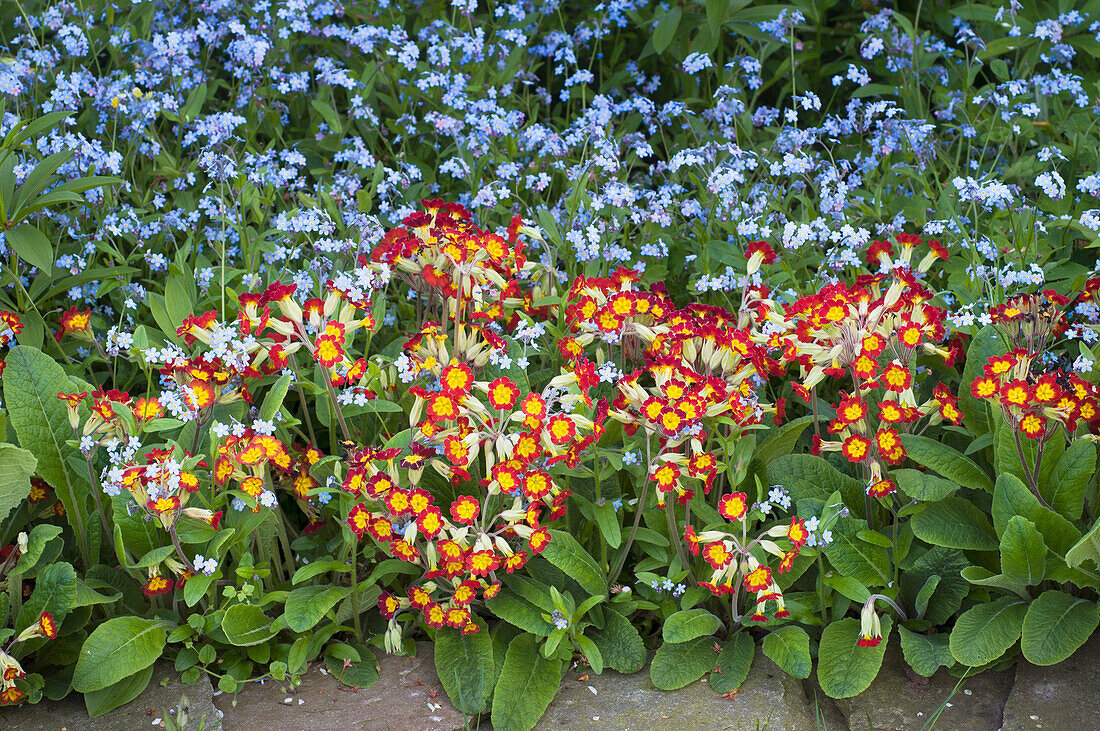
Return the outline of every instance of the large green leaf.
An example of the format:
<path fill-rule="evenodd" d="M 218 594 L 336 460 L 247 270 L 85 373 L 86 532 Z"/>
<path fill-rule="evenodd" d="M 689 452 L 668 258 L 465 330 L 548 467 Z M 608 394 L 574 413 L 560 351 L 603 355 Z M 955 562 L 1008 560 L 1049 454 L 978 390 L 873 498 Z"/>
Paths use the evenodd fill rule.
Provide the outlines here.
<path fill-rule="evenodd" d="M 932 438 L 916 435 L 902 434 L 901 439 L 908 457 L 918 464 L 933 470 L 949 480 L 968 488 L 992 491 L 993 483 L 981 468 L 960 452 Z"/>
<path fill-rule="evenodd" d="M 1024 657 L 1035 665 L 1053 665 L 1069 657 L 1089 638 L 1100 622 L 1100 607 L 1093 601 L 1073 596 L 1063 591 L 1050 590 L 1043 593 L 1032 602 L 1023 621 L 1021 647 Z"/>
<path fill-rule="evenodd" d="M 552 625 L 543 618 L 541 613 L 538 609 L 506 590 L 486 602 L 486 607 L 499 618 L 519 628 L 543 637 L 548 636 L 553 629 Z"/>
<path fill-rule="evenodd" d="M 998 549 L 998 541 L 984 512 L 967 500 L 956 497 L 949 497 L 937 502 L 929 504 L 909 522 L 916 537 L 932 545 L 967 550 L 991 551 Z"/>
<path fill-rule="evenodd" d="M 328 586 L 307 586 L 297 588 L 290 592 L 285 605 L 284 615 L 288 628 L 295 632 L 304 632 L 315 626 L 336 604 L 350 593 L 350 587 Z"/>
<path fill-rule="evenodd" d="M 949 635 L 942 633 L 928 635 L 915 633 L 899 625 L 899 632 L 903 654 L 906 661 L 915 672 L 926 677 L 931 677 L 942 666 L 950 666 L 954 664 L 954 659 L 949 646 Z"/>
<path fill-rule="evenodd" d="M 683 643 L 673 643 L 665 642 L 657 651 L 653 659 L 650 670 L 650 676 L 654 685 L 661 690 L 674 690 L 685 686 L 697 680 L 716 667 L 716 655 L 714 651 L 714 640 L 710 637 L 700 637 Z"/>
<path fill-rule="evenodd" d="M 33 223 L 24 223 L 6 232 L 6 240 L 22 260 L 48 274 L 51 272 L 54 259 L 54 246 L 48 237 L 44 234 Z"/>
<path fill-rule="evenodd" d="M 679 26 L 682 14 L 682 10 L 677 7 L 661 14 L 652 35 L 651 40 L 653 49 L 658 53 L 663 53 L 668 47 L 672 41 Z"/>
<path fill-rule="evenodd" d="M 1080 518 L 1084 507 L 1084 498 L 1086 487 L 1096 470 L 1096 446 L 1091 440 L 1079 439 L 1073 442 L 1060 457 L 1054 467 L 1048 480 L 1040 484 L 1040 491 L 1049 506 L 1063 516 L 1072 521 Z"/>
<path fill-rule="evenodd" d="M 845 698 L 855 696 L 868 688 L 878 673 L 883 660 L 892 624 L 890 616 L 883 616 L 881 620 L 882 640 L 876 647 L 862 647 L 857 644 L 861 636 L 860 619 L 848 618 L 830 623 L 823 631 L 819 645 L 817 677 L 821 688 L 830 698 Z"/>
<path fill-rule="evenodd" d="M 852 578 L 866 586 L 884 586 L 892 580 L 889 549 L 877 544 L 862 540 L 858 535 L 867 528 L 865 521 L 846 517 L 838 520 L 833 529 L 833 541 L 823 551 L 831 564 L 841 575 Z"/>
<path fill-rule="evenodd" d="M 793 677 L 803 679 L 809 677 L 812 667 L 809 644 L 809 637 L 803 628 L 793 625 L 788 625 L 774 630 L 765 637 L 762 644 L 763 653 L 783 670 Z"/>
<path fill-rule="evenodd" d="M 628 618 L 608 608 L 604 613 L 605 619 L 603 629 L 591 631 L 591 638 L 600 652 L 606 665 L 619 672 L 629 674 L 639 671 L 645 662 L 645 647 L 637 629 Z"/>
<path fill-rule="evenodd" d="M 261 643 L 271 638 L 275 634 L 271 629 L 272 620 L 264 612 L 261 608 L 255 605 L 243 604 L 236 604 L 227 609 L 222 618 L 221 627 L 230 643 L 236 646 L 249 646 Z"/>
<path fill-rule="evenodd" d="M 754 457 L 760 459 L 765 466 L 769 465 L 779 457 L 790 454 L 796 445 L 802 433 L 813 421 L 813 415 L 806 415 L 788 422 L 772 430 L 766 439 L 757 446 L 754 453 Z"/>
<path fill-rule="evenodd" d="M 995 529 L 999 536 L 1003 534 L 1009 520 L 1014 516 L 1021 516 L 1034 523 L 1047 546 L 1059 555 L 1063 555 L 1080 539 L 1081 534 L 1066 518 L 1050 509 L 1042 506 L 1024 483 L 1017 476 L 1007 473 L 1003 473 L 998 476 L 991 510 Z"/>
<path fill-rule="evenodd" d="M 86 693 L 104 689 L 153 664 L 161 655 L 165 646 L 167 626 L 163 621 L 133 617 L 119 617 L 109 620 L 96 628 L 84 643 L 74 672 L 73 688 L 79 692 Z"/>
<path fill-rule="evenodd" d="M 848 503 L 852 497 L 863 493 L 863 486 L 860 481 L 842 473 L 822 457 L 808 454 L 788 454 L 776 458 L 768 467 L 767 472 L 769 481 L 783 484 L 791 491 L 792 497 L 796 500 L 808 498 L 826 499 L 833 491 L 840 491 Z"/>
<path fill-rule="evenodd" d="M 544 558 L 574 580 L 592 596 L 607 596 L 606 580 L 598 564 L 571 534 L 557 530 L 550 530 L 551 540 L 541 554 Z"/>
<path fill-rule="evenodd" d="M 491 719 L 494 729 L 501 731 L 528 731 L 533 728 L 544 713 L 556 694 L 561 680 L 562 662 L 556 659 L 545 659 L 538 650 L 538 638 L 528 633 L 516 636 L 509 644 L 503 667 L 493 695 Z"/>
<path fill-rule="evenodd" d="M 1032 522 L 1021 516 L 1013 516 L 1009 521 L 1001 538 L 1000 553 L 1002 573 L 1026 586 L 1034 586 L 1043 580 L 1045 573 L 1045 566 L 1048 550 L 1041 536 Z"/>
<path fill-rule="evenodd" d="M 37 460 L 31 452 L 8 443 L 0 443 L 0 521 L 4 520 L 14 508 L 18 507 L 29 496 L 31 488 L 30 478 L 34 475 L 37 465 Z"/>
<path fill-rule="evenodd" d="M 77 575 L 72 565 L 65 562 L 50 564 L 38 574 L 33 592 L 21 609 L 15 624 L 15 632 L 20 632 L 38 621 L 43 612 L 49 612 L 58 628 L 73 607 L 77 583 Z M 39 638 L 18 643 L 15 647 L 16 657 L 25 656 L 47 642 L 47 638 Z"/>
<path fill-rule="evenodd" d="M 748 677 L 755 654 L 755 644 L 751 635 L 747 632 L 743 631 L 738 633 L 731 639 L 724 643 L 718 657 L 716 670 L 710 674 L 709 686 L 717 693 L 726 693 L 740 687 Z"/>
<path fill-rule="evenodd" d="M 4 401 L 21 446 L 31 452 L 37 460 L 37 473 L 54 488 L 65 509 L 70 523 L 74 528 L 88 525 L 90 486 L 88 472 L 74 469 L 71 462 L 82 463 L 83 459 L 75 448 L 68 446 L 67 441 L 73 438 L 73 431 L 68 421 L 66 405 L 57 397 L 57 393 L 71 393 L 77 389 L 54 359 L 36 349 L 21 345 L 12 348 L 5 358 L 6 364 L 3 377 Z M 86 409 L 82 406 L 82 415 L 86 417 Z"/>
<path fill-rule="evenodd" d="M 705 609 L 697 608 L 677 611 L 665 619 L 662 634 L 665 643 L 676 643 L 685 642 L 699 637 L 712 636 L 722 624 L 720 619 Z"/>
<path fill-rule="evenodd" d="M 436 633 L 434 651 L 437 674 L 454 707 L 464 714 L 478 714 L 488 709 L 488 702 L 496 682 L 492 640 L 484 623 L 479 621 L 480 630 L 472 634 L 465 634 L 449 627 L 440 628 Z"/>
<path fill-rule="evenodd" d="M 1088 532 L 1075 544 L 1071 547 L 1065 555 L 1065 561 L 1070 567 L 1081 568 L 1085 561 L 1092 561 L 1094 568 L 1100 568 L 1100 520 L 1098 520 Z"/>
<path fill-rule="evenodd" d="M 958 663 L 973 667 L 983 666 L 998 659 L 1020 638 L 1023 622 L 1028 606 L 1027 601 L 1014 597 L 1002 597 L 991 602 L 979 604 L 964 612 L 957 620 L 950 637 L 950 651 Z"/>
<path fill-rule="evenodd" d="M 137 698 L 146 688 L 151 680 L 154 668 L 149 666 L 107 687 L 84 693 L 84 699 L 89 717 L 94 718 L 105 714 Z"/>
<path fill-rule="evenodd" d="M 932 474 L 912 469 L 902 469 L 893 471 L 899 490 L 911 498 L 924 502 L 933 502 L 951 496 L 960 486 L 950 480 L 938 477 Z"/>

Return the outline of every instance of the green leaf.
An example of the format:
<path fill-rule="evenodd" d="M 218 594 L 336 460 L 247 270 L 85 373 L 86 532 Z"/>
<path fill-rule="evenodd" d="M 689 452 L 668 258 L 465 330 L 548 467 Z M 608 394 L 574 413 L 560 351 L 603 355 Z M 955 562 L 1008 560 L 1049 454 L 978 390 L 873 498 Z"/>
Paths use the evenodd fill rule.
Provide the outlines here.
<path fill-rule="evenodd" d="M 271 629 L 272 620 L 264 612 L 261 608 L 255 605 L 243 604 L 237 604 L 228 608 L 222 617 L 221 628 L 229 642 L 235 646 L 243 647 L 259 644 L 273 637 L 275 633 Z"/>
<path fill-rule="evenodd" d="M 892 624 L 889 615 L 881 617 L 882 640 L 877 647 L 860 647 L 857 643 L 861 635 L 860 619 L 848 618 L 830 623 L 823 631 L 819 645 L 817 677 L 821 689 L 831 698 L 846 698 L 854 696 L 866 690 L 877 676 L 883 660 Z"/>
<path fill-rule="evenodd" d="M 604 613 L 604 628 L 591 631 L 592 639 L 602 656 L 606 665 L 619 672 L 626 674 L 637 672 L 643 666 L 646 655 L 644 645 L 637 629 L 628 618 L 611 609 L 606 609 Z"/>
<path fill-rule="evenodd" d="M 304 632 L 315 626 L 336 604 L 350 593 L 350 587 L 328 586 L 306 586 L 294 589 L 287 597 L 284 614 L 288 628 L 295 632 Z"/>
<path fill-rule="evenodd" d="M 932 677 L 941 665 L 948 667 L 954 664 L 954 658 L 951 653 L 949 645 L 949 635 L 942 633 L 927 635 L 915 633 L 899 625 L 898 629 L 900 637 L 902 651 L 906 661 L 915 672 L 925 677 Z"/>
<path fill-rule="evenodd" d="M 665 642 L 657 651 L 653 659 L 650 670 L 650 677 L 655 686 L 662 690 L 674 690 L 685 686 L 699 679 L 708 672 L 716 668 L 716 657 L 713 640 L 710 636 L 679 643 Z"/>
<path fill-rule="evenodd" d="M 541 554 L 546 560 L 576 581 L 590 596 L 606 595 L 606 582 L 597 562 L 592 558 L 571 534 L 558 530 L 550 530 L 551 540 Z"/>
<path fill-rule="evenodd" d="M 59 526 L 43 523 L 32 528 L 28 537 L 26 550 L 19 558 L 14 568 L 14 572 L 25 575 L 32 571 L 40 562 L 48 544 L 55 538 L 63 533 L 63 529 Z"/>
<path fill-rule="evenodd" d="M 1047 546 L 1057 554 L 1064 555 L 1080 539 L 1081 534 L 1067 519 L 1050 509 L 1042 506 L 1024 483 L 1015 475 L 1008 473 L 1001 473 L 997 479 L 991 511 L 995 529 L 999 535 L 1003 534 L 1009 520 L 1014 516 L 1019 515 L 1031 521 L 1042 536 Z"/>
<path fill-rule="evenodd" d="M 662 14 L 654 29 L 651 41 L 654 50 L 659 54 L 664 52 L 673 40 L 681 19 L 682 11 L 680 8 L 674 8 Z"/>
<path fill-rule="evenodd" d="M 73 688 L 79 692 L 86 693 L 106 688 L 153 664 L 162 655 L 166 639 L 167 625 L 162 621 L 132 617 L 118 617 L 109 620 L 96 628 L 84 643 L 73 675 Z"/>
<path fill-rule="evenodd" d="M 6 232 L 6 240 L 22 260 L 48 274 L 51 272 L 54 259 L 54 248 L 50 239 L 31 223 L 24 223 Z"/>
<path fill-rule="evenodd" d="M 900 469 L 893 472 L 899 488 L 903 493 L 916 500 L 927 502 L 934 502 L 945 498 L 953 494 L 960 487 L 956 483 L 919 470 L 907 469 Z"/>
<path fill-rule="evenodd" d="M 1000 658 L 1020 637 L 1028 603 L 1020 598 L 1005 596 L 988 603 L 979 604 L 964 612 L 957 620 L 950 637 L 950 649 L 955 660 L 964 665 L 975 667 L 986 665 Z"/>
<path fill-rule="evenodd" d="M 766 467 L 779 457 L 790 454 L 795 447 L 802 433 L 813 421 L 813 415 L 806 415 L 773 429 L 765 440 L 757 446 L 753 457 L 760 459 Z"/>
<path fill-rule="evenodd" d="M 588 663 L 592 671 L 597 674 L 602 674 L 604 667 L 604 663 L 602 655 L 595 643 L 589 638 L 583 635 L 578 635 L 573 637 L 576 645 L 581 651 Z"/>
<path fill-rule="evenodd" d="M 840 574 L 853 578 L 866 586 L 884 586 L 892 580 L 889 549 L 860 540 L 858 534 L 867 527 L 865 521 L 851 518 L 840 518 L 833 529 L 833 541 L 823 552 L 832 565 Z"/>
<path fill-rule="evenodd" d="M 1065 555 L 1065 560 L 1068 565 L 1075 568 L 1080 567 L 1086 561 L 1091 561 L 1096 568 L 1100 568 L 1100 519 L 1093 526 Z"/>
<path fill-rule="evenodd" d="M 983 511 L 965 499 L 952 497 L 928 505 L 911 519 L 910 525 L 916 537 L 932 545 L 967 550 L 991 551 L 997 549 L 999 544 L 987 517 Z"/>
<path fill-rule="evenodd" d="M 514 638 L 509 644 L 502 670 L 493 695 L 491 719 L 493 727 L 499 731 L 528 731 L 533 728 L 544 713 L 556 694 L 561 680 L 562 662 L 556 659 L 544 659 L 539 652 L 537 638 L 528 632 Z"/>
<path fill-rule="evenodd" d="M 1096 470 L 1096 446 L 1092 441 L 1084 439 L 1076 439 L 1066 450 L 1057 461 L 1048 480 L 1040 486 L 1040 491 L 1049 507 L 1071 521 L 1080 519 L 1084 506 L 1084 498 L 1086 487 Z"/>
<path fill-rule="evenodd" d="M 611 502 L 606 502 L 602 505 L 594 506 L 593 510 L 596 521 L 600 529 L 601 535 L 610 548 L 616 549 L 621 545 L 622 539 L 621 528 L 618 517 Z"/>
<path fill-rule="evenodd" d="M 59 627 L 72 607 L 76 592 L 77 576 L 72 564 L 62 562 L 49 565 L 40 572 L 35 582 L 34 590 L 20 611 L 15 624 L 16 633 L 20 632 L 38 621 L 43 612 L 48 612 Z M 15 648 L 20 656 L 24 656 L 46 642 L 45 637 L 19 643 Z"/>
<path fill-rule="evenodd" d="M 490 697 L 496 682 L 492 642 L 488 630 L 483 621 L 478 620 L 479 631 L 472 634 L 463 634 L 458 630 L 448 627 L 443 627 L 436 631 L 434 649 L 437 674 L 454 707 L 463 714 L 478 714 L 488 709 Z"/>
<path fill-rule="evenodd" d="M 750 634 L 743 631 L 738 633 L 731 639 L 724 643 L 718 657 L 716 670 L 710 674 L 709 685 L 715 692 L 723 694 L 738 688 L 744 683 L 749 674 L 755 653 L 755 644 Z"/>
<path fill-rule="evenodd" d="M 705 609 L 698 608 L 675 612 L 665 620 L 662 633 L 663 638 L 666 643 L 677 643 L 684 642 L 701 637 L 708 637 L 713 635 L 721 625 L 721 620 Z"/>
<path fill-rule="evenodd" d="M 329 672 L 340 682 L 350 687 L 369 688 L 379 679 L 379 664 L 373 652 L 369 648 L 363 647 L 355 654 L 363 659 L 357 660 L 351 659 L 350 664 L 345 665 L 344 658 L 332 654 L 325 656 L 325 665 Z"/>
<path fill-rule="evenodd" d="M 824 500 L 834 491 L 839 491 L 845 496 L 863 494 L 863 486 L 860 481 L 842 473 L 822 457 L 808 454 L 790 454 L 775 458 L 768 468 L 768 481 L 782 483 L 791 490 L 794 499 L 816 498 Z"/>
<path fill-rule="evenodd" d="M 929 604 L 942 579 L 939 575 L 933 575 L 928 577 L 925 583 L 917 594 L 914 606 L 917 612 L 917 617 L 923 619 L 926 615 Z"/>
<path fill-rule="evenodd" d="M 543 637 L 548 636 L 553 628 L 542 616 L 540 611 L 526 602 L 507 591 L 501 591 L 497 596 L 487 601 L 485 606 L 499 618 L 519 628 Z"/>
<path fill-rule="evenodd" d="M 1024 657 L 1035 665 L 1053 665 L 1069 657 L 1089 638 L 1100 622 L 1100 607 L 1095 602 L 1072 596 L 1064 591 L 1050 590 L 1043 593 L 1031 603 L 1023 620 L 1021 646 Z"/>
<path fill-rule="evenodd" d="M 83 464 L 83 458 L 75 448 L 68 446 L 67 441 L 73 438 L 65 404 L 56 397 L 59 392 L 70 393 L 77 389 L 54 359 L 36 349 L 21 345 L 12 348 L 5 358 L 6 366 L 3 376 L 4 401 L 21 446 L 37 457 L 37 472 L 55 490 L 65 509 L 69 522 L 74 528 L 87 525 L 89 514 L 87 503 L 91 490 L 86 471 L 76 471 L 71 465 L 71 459 Z M 82 544 L 85 537 L 78 534 L 78 538 Z M 81 408 L 85 417 L 88 410 Z"/>
<path fill-rule="evenodd" d="M 763 640 L 762 647 L 764 654 L 783 670 L 793 677 L 801 679 L 809 678 L 812 667 L 809 645 L 809 637 L 805 630 L 798 626 L 788 625 L 772 631 Z"/>
<path fill-rule="evenodd" d="M 296 585 L 316 576 L 320 574 L 331 572 L 336 572 L 341 573 L 350 572 L 351 566 L 344 562 L 333 559 L 321 559 L 300 567 L 294 573 L 292 577 L 292 584 Z"/>
<path fill-rule="evenodd" d="M 908 457 L 918 464 L 933 470 L 949 480 L 968 488 L 993 491 L 993 484 L 983 470 L 971 460 L 956 450 L 932 438 L 916 435 L 902 434 L 901 439 Z"/>
<path fill-rule="evenodd" d="M 84 700 L 89 717 L 94 718 L 105 714 L 137 698 L 147 687 L 152 677 L 153 667 L 149 666 L 107 687 L 84 693 Z"/>
<path fill-rule="evenodd" d="M 260 411 L 259 418 L 266 421 L 271 421 L 278 413 L 287 394 L 291 384 L 292 374 L 286 373 L 279 378 L 271 387 L 268 391 L 261 406 Z"/>
<path fill-rule="evenodd" d="M 1043 580 L 1045 573 L 1045 564 L 1048 551 L 1043 539 L 1032 522 L 1021 516 L 1013 516 L 1009 521 L 1001 538 L 1000 552 L 1001 556 L 1001 570 L 1003 574 L 1027 586 L 1034 586 Z"/>
<path fill-rule="evenodd" d="M 32 453 L 27 450 L 8 443 L 0 443 L 0 523 L 6 518 L 12 510 L 22 504 L 30 494 L 31 488 L 30 478 L 34 475 L 37 465 L 37 460 Z"/>

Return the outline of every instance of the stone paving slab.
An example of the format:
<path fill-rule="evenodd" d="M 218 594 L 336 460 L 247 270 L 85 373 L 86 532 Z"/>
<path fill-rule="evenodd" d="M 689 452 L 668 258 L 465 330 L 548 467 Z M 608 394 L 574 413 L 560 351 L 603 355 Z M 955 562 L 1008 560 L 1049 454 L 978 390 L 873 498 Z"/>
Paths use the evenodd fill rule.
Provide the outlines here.
<path fill-rule="evenodd" d="M 880 672 L 869 688 L 858 696 L 834 701 L 852 731 L 905 731 L 923 728 L 943 704 L 947 702 L 934 727 L 938 731 L 996 731 L 1002 727 L 1002 712 L 1013 685 L 1013 671 L 988 672 L 966 679 L 959 690 L 951 697 L 960 680 L 942 669 L 930 678 L 925 678 L 911 671 L 905 663 L 896 641 L 889 646 Z"/>
<path fill-rule="evenodd" d="M 1015 683 L 1004 710 L 1003 731 L 1032 731 L 1036 729 L 1085 731 L 1100 728 L 1100 635 L 1094 635 L 1073 656 L 1053 666 L 1039 667 L 1021 659 L 1015 670 Z"/>
<path fill-rule="evenodd" d="M 184 685 L 178 679 L 179 675 L 170 664 L 164 663 L 157 665 L 149 685 L 144 693 L 129 703 L 95 719 L 89 719 L 82 695 L 74 693 L 59 701 L 44 700 L 38 704 L 23 706 L 16 710 L 0 709 L 0 728 L 17 729 L 24 731 L 129 731 L 146 728 L 152 730 L 164 726 L 163 719 L 174 712 L 182 697 L 186 695 L 190 705 L 188 730 L 198 729 L 201 721 L 205 719 L 205 730 L 220 728 L 221 713 L 213 706 L 213 690 L 208 679 L 204 676 L 193 686 Z"/>
<path fill-rule="evenodd" d="M 452 731 L 465 728 L 465 717 L 451 706 L 436 675 L 431 643 L 418 643 L 416 657 L 379 656 L 380 679 L 368 689 L 353 689 L 343 685 L 316 665 L 304 674 L 302 685 L 292 690 L 288 684 L 269 680 L 262 684 L 253 682 L 236 694 L 215 695 L 214 702 L 224 714 L 223 727 L 226 731 L 290 731 L 324 729 L 386 729 L 390 731 Z"/>
<path fill-rule="evenodd" d="M 600 675 L 589 674 L 584 681 L 576 670 L 569 671 L 558 694 L 536 728 L 543 730 L 597 727 L 625 731 L 708 730 L 753 731 L 760 729 L 814 729 L 812 707 L 808 704 L 800 682 L 788 676 L 759 652 L 753 663 L 749 676 L 738 692 L 727 698 L 717 694 L 702 680 L 675 691 L 660 691 L 649 680 L 648 666 L 638 673 L 627 676 L 607 669 Z"/>

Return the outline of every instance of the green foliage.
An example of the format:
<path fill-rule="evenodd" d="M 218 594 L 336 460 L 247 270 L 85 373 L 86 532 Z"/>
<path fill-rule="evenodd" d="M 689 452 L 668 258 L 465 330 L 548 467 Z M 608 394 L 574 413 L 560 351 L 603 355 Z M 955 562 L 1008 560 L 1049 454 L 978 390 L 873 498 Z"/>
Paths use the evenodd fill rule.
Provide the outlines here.
<path fill-rule="evenodd" d="M 882 619 L 882 640 L 876 647 L 861 647 L 857 643 L 860 637 L 860 621 L 852 617 L 830 623 L 822 632 L 818 653 L 817 679 L 824 693 L 832 698 L 845 698 L 854 696 L 868 688 L 878 674 L 886 649 L 892 623 L 888 616 Z"/>

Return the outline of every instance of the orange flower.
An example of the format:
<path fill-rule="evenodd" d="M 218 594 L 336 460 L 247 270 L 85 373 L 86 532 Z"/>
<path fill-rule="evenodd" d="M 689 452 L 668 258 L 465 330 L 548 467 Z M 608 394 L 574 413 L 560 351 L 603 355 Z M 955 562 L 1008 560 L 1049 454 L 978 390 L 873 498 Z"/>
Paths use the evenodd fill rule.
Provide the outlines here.
<path fill-rule="evenodd" d="M 373 516 L 361 502 L 354 506 L 350 512 L 346 522 L 360 540 L 369 527 Z"/>
<path fill-rule="evenodd" d="M 804 521 L 792 515 L 790 526 L 787 531 L 787 537 L 796 548 L 801 548 L 808 541 L 809 533 L 805 527 Z"/>
<path fill-rule="evenodd" d="M 474 576 L 486 577 L 491 571 L 493 571 L 500 567 L 500 559 L 491 549 L 471 552 L 467 557 L 467 570 Z"/>
<path fill-rule="evenodd" d="M 169 592 L 173 587 L 173 580 L 164 577 L 158 573 L 149 576 L 147 581 L 142 587 L 143 593 L 149 596 L 153 596 Z"/>
<path fill-rule="evenodd" d="M 1035 412 L 1029 412 L 1022 417 L 1019 424 L 1020 431 L 1029 438 L 1035 440 L 1039 439 L 1044 433 L 1046 429 L 1047 421 L 1043 415 Z"/>
<path fill-rule="evenodd" d="M 37 631 L 40 635 L 50 639 L 56 639 L 58 635 L 58 627 L 52 615 L 48 612 L 42 612 L 39 618 Z"/>
<path fill-rule="evenodd" d="M 729 564 L 733 557 L 732 553 L 726 549 L 724 542 L 720 541 L 716 541 L 707 544 L 702 551 L 703 558 L 709 563 L 714 570 L 720 570 Z"/>
<path fill-rule="evenodd" d="M 446 393 L 439 393 L 433 395 L 428 402 L 426 408 L 425 412 L 427 416 L 431 421 L 436 423 L 453 420 L 459 415 L 459 408 L 457 400 L 451 395 Z"/>
<path fill-rule="evenodd" d="M 418 515 L 416 519 L 417 528 L 424 536 L 428 540 L 433 540 L 437 537 L 444 527 L 444 522 L 441 511 L 435 506 L 431 506 Z"/>
<path fill-rule="evenodd" d="M 680 466 L 671 462 L 665 462 L 650 474 L 649 479 L 657 483 L 658 489 L 663 492 L 667 492 L 673 490 L 677 484 L 680 476 Z"/>
<path fill-rule="evenodd" d="M 837 417 L 846 424 L 852 424 L 862 420 L 867 416 L 868 410 L 866 405 L 857 395 L 853 395 L 841 400 L 837 408 Z"/>
<path fill-rule="evenodd" d="M 453 520 L 459 524 L 472 525 L 477 518 L 480 510 L 480 504 L 478 500 L 471 496 L 462 496 L 451 503 L 450 512 Z"/>
<path fill-rule="evenodd" d="M 1008 382 L 1001 388 L 1001 402 L 1007 405 L 1021 408 L 1026 406 L 1031 396 L 1031 390 L 1026 381 L 1017 379 Z"/>
<path fill-rule="evenodd" d="M 872 444 L 870 440 L 859 434 L 853 434 L 844 441 L 842 447 L 842 453 L 850 462 L 857 463 L 861 462 L 866 459 L 870 452 Z"/>
<path fill-rule="evenodd" d="M 464 363 L 453 363 L 443 368 L 440 378 L 440 386 L 443 392 L 458 397 L 467 394 L 474 381 L 472 369 Z"/>
<path fill-rule="evenodd" d="M 881 479 L 868 487 L 867 492 L 871 497 L 878 498 L 882 498 L 896 491 L 896 485 L 892 480 L 886 479 Z"/>
<path fill-rule="evenodd" d="M 548 528 L 542 527 L 533 531 L 528 540 L 528 545 L 533 554 L 538 554 L 542 552 L 550 542 L 551 537 Z"/>
<path fill-rule="evenodd" d="M 890 391 L 899 392 L 904 391 L 910 387 L 912 382 L 912 374 L 910 370 L 902 366 L 896 361 L 892 361 L 883 369 L 881 380 L 885 388 Z"/>
<path fill-rule="evenodd" d="M 326 334 L 318 338 L 315 345 L 314 358 L 317 363 L 326 368 L 331 368 L 344 360 L 345 352 L 339 340 L 334 336 Z"/>
<path fill-rule="evenodd" d="M 760 566 L 745 575 L 743 582 L 743 586 L 749 591 L 757 593 L 764 592 L 772 583 L 771 569 L 766 566 Z"/>
<path fill-rule="evenodd" d="M 520 390 L 510 378 L 501 376 L 490 383 L 488 387 L 488 397 L 490 405 L 493 409 L 504 411 L 510 411 L 514 406 L 520 394 Z"/>
<path fill-rule="evenodd" d="M 547 422 L 547 427 L 550 437 L 551 443 L 557 445 L 568 443 L 576 437 L 576 426 L 574 422 L 563 414 L 556 414 Z"/>
<path fill-rule="evenodd" d="M 747 495 L 742 492 L 735 492 L 724 496 L 719 500 L 718 511 L 723 517 L 732 522 L 741 519 L 746 514 L 748 506 L 747 501 Z"/>

